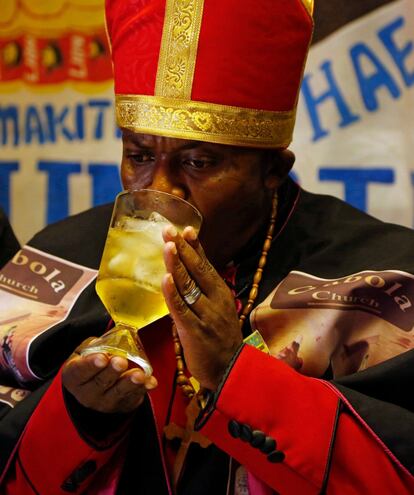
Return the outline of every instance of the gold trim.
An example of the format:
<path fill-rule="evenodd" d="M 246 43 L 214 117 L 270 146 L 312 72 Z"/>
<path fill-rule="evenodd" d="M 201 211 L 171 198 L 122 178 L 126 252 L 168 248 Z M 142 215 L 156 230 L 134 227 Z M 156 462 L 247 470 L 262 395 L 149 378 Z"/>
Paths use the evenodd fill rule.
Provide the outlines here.
<path fill-rule="evenodd" d="M 251 109 L 187 100 L 180 100 L 155 96 L 135 95 L 116 95 L 116 118 L 119 126 L 139 133 L 147 133 L 157 135 L 232 145 L 271 148 L 287 147 L 291 142 L 295 119 L 295 111 L 277 112 Z"/>
<path fill-rule="evenodd" d="M 306 9 L 312 18 L 313 15 L 314 7 L 314 0 L 301 0 Z"/>
<path fill-rule="evenodd" d="M 155 95 L 164 97 L 190 99 L 191 95 L 196 58 L 204 4 L 204 0 L 166 0 L 166 8 L 155 88 Z"/>
<path fill-rule="evenodd" d="M 95 95 L 111 89 L 113 90 L 113 79 L 98 82 L 88 81 L 65 80 L 65 81 L 54 83 L 43 83 L 39 84 L 26 82 L 25 80 L 17 79 L 18 80 L 6 81 L 0 81 L 0 95 L 3 93 L 11 93 L 22 90 L 28 90 L 32 93 L 37 94 L 56 93 L 61 92 L 67 89 L 72 89 L 86 94 Z M 112 90 L 111 97 L 113 94 Z"/>

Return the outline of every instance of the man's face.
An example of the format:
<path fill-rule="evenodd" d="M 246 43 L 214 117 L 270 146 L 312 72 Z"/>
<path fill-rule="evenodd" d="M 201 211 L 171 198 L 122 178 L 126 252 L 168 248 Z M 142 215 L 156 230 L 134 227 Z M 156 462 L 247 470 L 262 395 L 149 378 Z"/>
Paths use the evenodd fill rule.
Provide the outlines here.
<path fill-rule="evenodd" d="M 275 167 L 263 162 L 264 153 L 259 150 L 250 149 L 179 139 L 140 134 L 123 130 L 123 155 L 121 169 L 122 181 L 125 189 L 135 189 L 148 188 L 170 193 L 188 201 L 201 211 L 203 222 L 200 238 L 207 255 L 213 264 L 220 267 L 230 261 L 264 223 L 268 219 L 272 190 L 278 186 L 282 176 L 288 172 L 274 171 Z M 280 159 L 280 168 L 284 169 L 286 164 Z"/>

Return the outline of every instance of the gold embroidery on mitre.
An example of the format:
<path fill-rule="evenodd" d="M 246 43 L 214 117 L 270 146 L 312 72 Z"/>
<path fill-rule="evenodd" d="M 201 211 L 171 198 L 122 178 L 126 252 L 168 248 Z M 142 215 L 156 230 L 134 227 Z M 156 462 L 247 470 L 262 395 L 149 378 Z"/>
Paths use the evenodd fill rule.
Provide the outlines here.
<path fill-rule="evenodd" d="M 137 132 L 186 139 L 190 139 L 229 145 L 267 147 L 272 148 L 287 147 L 291 142 L 295 119 L 295 111 L 277 112 L 251 109 L 187 100 L 141 95 L 116 95 L 116 114 L 118 126 Z"/>
<path fill-rule="evenodd" d="M 167 0 L 163 31 L 155 87 L 155 96 L 190 99 L 191 95 L 195 65 L 204 4 L 204 0 Z"/>
<path fill-rule="evenodd" d="M 314 0 L 302 0 L 302 2 L 305 7 L 311 16 L 313 15 L 314 5 Z"/>

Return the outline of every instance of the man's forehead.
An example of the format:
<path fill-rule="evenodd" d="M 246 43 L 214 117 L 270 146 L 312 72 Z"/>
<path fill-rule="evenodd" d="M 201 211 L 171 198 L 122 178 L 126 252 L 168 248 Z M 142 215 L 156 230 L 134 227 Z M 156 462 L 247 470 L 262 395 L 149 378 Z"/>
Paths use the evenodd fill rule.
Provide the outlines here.
<path fill-rule="evenodd" d="M 243 147 L 199 141 L 177 138 L 156 135 L 143 133 L 138 133 L 128 129 L 123 128 L 122 131 L 123 141 L 126 143 L 131 143 L 137 146 L 145 148 L 165 147 L 170 149 L 183 150 L 201 148 L 204 150 L 209 150 L 224 153 L 248 153 L 261 152 L 264 150 L 251 147 Z"/>
<path fill-rule="evenodd" d="M 128 129 L 122 129 L 122 135 L 124 140 L 144 147 L 153 147 L 158 145 L 165 144 L 172 146 L 176 148 L 193 148 L 198 147 L 209 144 L 204 142 L 163 136 L 153 135 L 154 134 L 137 133 Z"/>

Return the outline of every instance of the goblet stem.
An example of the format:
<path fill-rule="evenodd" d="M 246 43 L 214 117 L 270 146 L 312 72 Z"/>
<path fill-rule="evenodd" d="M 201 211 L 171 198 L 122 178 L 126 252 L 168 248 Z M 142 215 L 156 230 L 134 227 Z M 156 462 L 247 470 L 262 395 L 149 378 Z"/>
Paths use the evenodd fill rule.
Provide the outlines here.
<path fill-rule="evenodd" d="M 125 358 L 134 363 L 143 369 L 145 375 L 150 376 L 153 370 L 146 355 L 138 335 L 138 329 L 122 323 L 117 323 L 113 328 L 81 350 L 81 355 L 86 355 L 94 353 L 104 353 Z"/>

